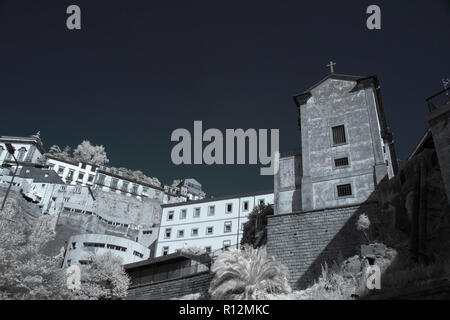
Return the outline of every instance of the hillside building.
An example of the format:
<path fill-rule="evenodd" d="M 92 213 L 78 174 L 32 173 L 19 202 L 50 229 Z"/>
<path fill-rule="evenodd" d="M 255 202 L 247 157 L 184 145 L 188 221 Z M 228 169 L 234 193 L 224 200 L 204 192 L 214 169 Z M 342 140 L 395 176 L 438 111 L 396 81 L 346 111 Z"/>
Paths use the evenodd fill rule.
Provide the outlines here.
<path fill-rule="evenodd" d="M 26 163 L 30 164 L 34 164 L 38 163 L 38 159 L 42 157 L 45 152 L 43 144 L 40 138 L 40 134 L 39 132 L 29 137 L 0 136 L 0 167 L 5 163 L 10 163 L 15 164 L 14 160 L 12 156 L 7 150 L 6 143 L 10 143 L 15 149 L 15 153 L 14 155 L 19 163 L 22 164 Z"/>
<path fill-rule="evenodd" d="M 162 205 L 162 215 L 156 251 L 156 256 L 161 256 L 174 253 L 186 247 L 200 247 L 211 253 L 234 246 L 239 246 L 243 231 L 243 225 L 247 220 L 248 214 L 252 212 L 253 208 L 261 204 L 273 204 L 273 192 L 267 191 L 221 197 L 171 204 L 166 204 Z"/>

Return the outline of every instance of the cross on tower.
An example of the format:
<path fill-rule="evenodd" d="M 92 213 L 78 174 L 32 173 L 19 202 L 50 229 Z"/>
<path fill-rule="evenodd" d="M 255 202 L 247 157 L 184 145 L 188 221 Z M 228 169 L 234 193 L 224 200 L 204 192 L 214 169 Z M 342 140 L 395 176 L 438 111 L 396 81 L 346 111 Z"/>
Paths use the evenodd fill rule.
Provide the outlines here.
<path fill-rule="evenodd" d="M 329 64 L 327 64 L 327 67 L 330 67 L 330 72 L 333 73 L 334 73 L 334 67 L 336 64 L 336 63 L 332 61 L 331 60 Z"/>

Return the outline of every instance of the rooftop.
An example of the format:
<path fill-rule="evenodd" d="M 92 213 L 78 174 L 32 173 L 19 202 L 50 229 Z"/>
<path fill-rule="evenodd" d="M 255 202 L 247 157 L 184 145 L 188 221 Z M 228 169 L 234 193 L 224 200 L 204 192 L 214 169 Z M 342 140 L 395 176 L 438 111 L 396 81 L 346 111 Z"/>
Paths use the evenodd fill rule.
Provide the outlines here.
<path fill-rule="evenodd" d="M 268 194 L 272 194 L 274 190 L 264 190 L 266 191 L 261 191 L 245 193 L 231 195 L 218 197 L 212 197 L 199 200 L 195 200 L 177 203 L 165 204 L 161 205 L 162 208 L 174 207 L 202 203 L 216 201 L 231 199 L 238 198 L 254 196 Z"/>
<path fill-rule="evenodd" d="M 0 141 L 5 142 L 16 143 L 20 142 L 29 143 L 36 145 L 39 150 L 42 154 L 45 153 L 45 148 L 44 150 L 43 144 L 40 138 L 39 131 L 37 134 L 27 137 L 6 136 L 0 136 Z"/>
<path fill-rule="evenodd" d="M 124 265 L 124 269 L 128 270 L 137 268 L 141 268 L 158 264 L 163 264 L 172 263 L 181 260 L 192 260 L 197 261 L 204 264 L 207 264 L 211 262 L 210 256 L 206 253 L 199 255 L 193 255 L 182 251 L 179 251 L 174 253 L 154 258 L 151 258 L 146 260 L 128 264 Z"/>

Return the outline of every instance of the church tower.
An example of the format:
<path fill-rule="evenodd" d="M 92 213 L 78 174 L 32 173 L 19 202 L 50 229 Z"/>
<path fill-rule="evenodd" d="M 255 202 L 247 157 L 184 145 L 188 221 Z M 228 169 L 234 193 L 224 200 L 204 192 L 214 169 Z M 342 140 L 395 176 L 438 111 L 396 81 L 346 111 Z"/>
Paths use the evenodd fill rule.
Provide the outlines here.
<path fill-rule="evenodd" d="M 354 225 L 361 214 L 365 214 L 370 218 L 380 213 L 380 205 L 377 195 L 377 185 L 384 179 L 391 179 L 398 171 L 392 135 L 388 130 L 382 104 L 379 83 L 376 76 L 365 77 L 335 74 L 332 69 L 329 75 L 306 91 L 293 97 L 298 110 L 301 135 L 301 152 L 290 153 L 280 157 L 278 173 L 274 177 L 274 215 L 268 217 L 267 230 L 267 253 L 285 265 L 289 271 L 288 281 L 293 288 L 304 288 L 313 283 L 320 274 L 322 266 L 326 263 L 331 264 L 340 257 L 350 257 L 356 253 L 355 249 L 366 241 Z"/>
<path fill-rule="evenodd" d="M 360 204 L 370 200 L 375 200 L 375 187 L 383 178 L 390 179 L 395 175 L 398 169 L 392 136 L 387 126 L 381 98 L 379 83 L 376 76 L 365 77 L 337 74 L 332 73 L 303 93 L 293 96 L 298 109 L 301 134 L 301 151 L 302 165 L 301 188 L 301 205 L 302 211 L 314 210 Z"/>

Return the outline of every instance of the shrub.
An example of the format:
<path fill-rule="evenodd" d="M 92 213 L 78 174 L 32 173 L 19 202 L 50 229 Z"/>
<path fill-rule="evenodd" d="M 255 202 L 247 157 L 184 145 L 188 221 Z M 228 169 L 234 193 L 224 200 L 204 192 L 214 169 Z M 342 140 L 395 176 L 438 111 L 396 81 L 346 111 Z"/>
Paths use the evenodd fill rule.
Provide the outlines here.
<path fill-rule="evenodd" d="M 122 258 L 119 257 L 110 252 L 108 252 L 102 255 L 94 257 L 91 264 L 83 266 L 81 274 L 81 289 L 74 292 L 75 299 L 88 300 L 113 300 L 126 298 L 127 290 L 129 286 L 130 280 L 124 270 L 122 263 Z"/>
<path fill-rule="evenodd" d="M 244 246 L 241 250 L 237 249 L 231 249 L 222 253 L 216 260 L 211 269 L 215 274 L 210 286 L 209 293 L 213 299 L 233 299 L 237 300 L 258 299 L 264 299 L 267 294 L 274 294 L 287 293 L 291 291 L 290 287 L 287 281 L 287 268 L 283 265 L 272 258 L 268 258 L 266 248 L 264 247 L 255 249 L 250 246 Z"/>

